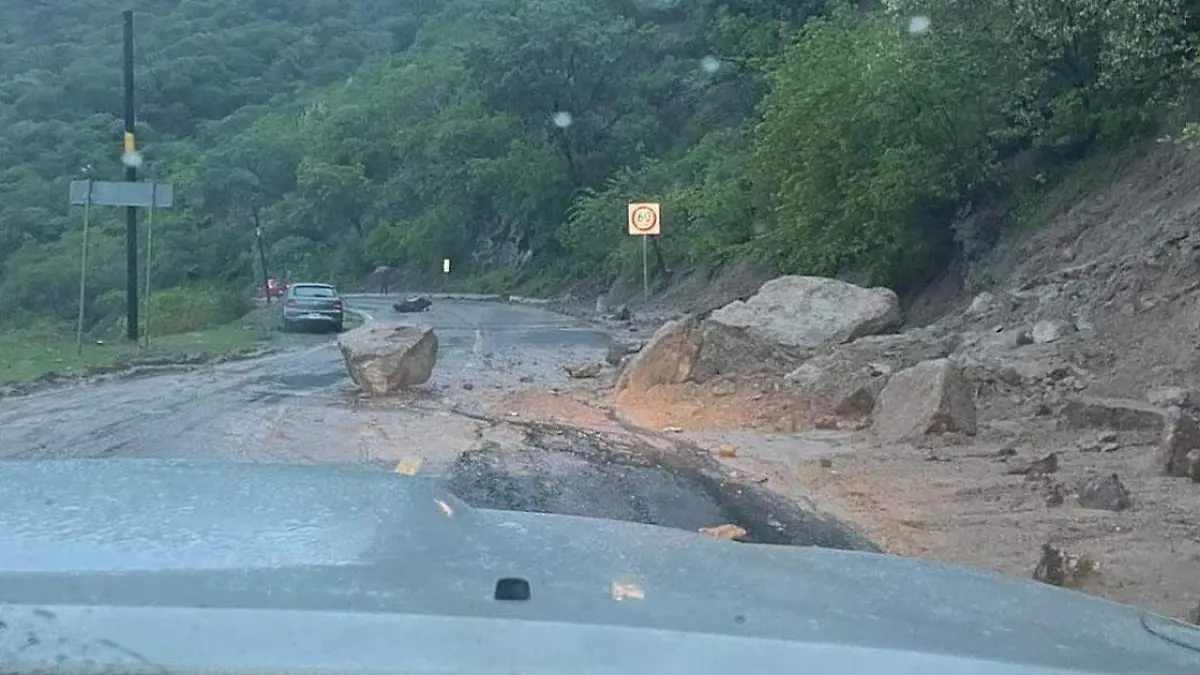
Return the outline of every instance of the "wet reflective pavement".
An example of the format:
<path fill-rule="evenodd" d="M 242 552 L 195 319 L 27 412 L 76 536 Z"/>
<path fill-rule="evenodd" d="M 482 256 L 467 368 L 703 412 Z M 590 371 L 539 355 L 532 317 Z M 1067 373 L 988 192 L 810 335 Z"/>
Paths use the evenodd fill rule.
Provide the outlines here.
<path fill-rule="evenodd" d="M 474 506 L 571 514 L 640 522 L 690 529 L 737 521 L 757 541 L 858 547 L 862 543 L 829 522 L 773 497 L 763 487 L 730 481 L 710 458 L 653 444 L 632 434 L 618 437 L 550 425 L 524 424 L 461 413 L 462 399 L 489 392 L 494 396 L 517 388 L 567 386 L 563 366 L 601 358 L 609 340 L 603 329 L 531 306 L 438 300 L 430 312 L 400 316 L 391 314 L 387 298 L 353 298 L 351 306 L 376 319 L 424 322 L 435 327 L 441 349 L 433 380 L 419 392 L 387 402 L 360 399 L 348 379 L 333 337 L 305 337 L 309 345 L 259 359 L 209 366 L 197 370 L 52 390 L 0 401 L 0 460 L 133 457 L 181 458 L 282 463 L 366 463 L 391 472 L 399 462 L 419 460 L 421 473 L 441 478 L 450 490 Z"/>

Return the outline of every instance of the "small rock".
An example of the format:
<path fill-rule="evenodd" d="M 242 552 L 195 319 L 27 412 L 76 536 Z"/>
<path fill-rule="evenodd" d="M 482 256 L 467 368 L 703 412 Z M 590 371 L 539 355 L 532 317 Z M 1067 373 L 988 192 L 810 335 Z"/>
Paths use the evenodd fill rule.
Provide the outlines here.
<path fill-rule="evenodd" d="M 463 384 L 462 382 L 461 388 L 468 391 L 473 390 L 474 390 L 475 387 L 473 383 L 468 382 L 464 382 Z"/>
<path fill-rule="evenodd" d="M 1090 476 L 1081 480 L 1077 488 L 1077 500 L 1080 506 L 1085 508 L 1115 511 L 1122 511 L 1132 506 L 1132 500 L 1127 490 L 1117 475 L 1117 473 L 1100 476 Z"/>
<path fill-rule="evenodd" d="M 1051 452 L 1041 458 L 1032 461 L 1022 466 L 1012 467 L 1005 472 L 1010 475 L 1024 475 L 1028 477 L 1041 476 L 1057 472 L 1059 465 L 1057 452 Z"/>
<path fill-rule="evenodd" d="M 871 414 L 876 404 L 876 399 L 870 390 L 864 387 L 860 387 L 843 398 L 834 408 L 834 414 L 845 417 L 863 417 Z"/>
<path fill-rule="evenodd" d="M 1045 505 L 1049 507 L 1061 506 L 1065 502 L 1066 492 L 1065 486 L 1061 482 L 1050 480 L 1046 487 Z"/>
<path fill-rule="evenodd" d="M 606 356 L 606 360 L 611 366 L 619 366 L 625 358 L 630 355 L 638 352 L 644 345 L 644 343 L 633 341 L 629 341 L 613 339 L 609 344 Z"/>
<path fill-rule="evenodd" d="M 1184 618 L 1187 622 L 1195 625 L 1200 626 L 1200 602 L 1195 607 L 1187 612 Z"/>
<path fill-rule="evenodd" d="M 985 314 L 994 309 L 996 302 L 996 298 L 994 294 L 985 291 L 975 296 L 972 301 L 968 309 L 969 313 L 977 316 Z"/>
<path fill-rule="evenodd" d="M 1109 431 L 1097 434 L 1094 436 L 1082 438 L 1077 442 L 1076 446 L 1080 452 L 1112 452 L 1118 450 L 1121 446 L 1119 440 L 1118 433 Z"/>
<path fill-rule="evenodd" d="M 1035 568 L 1033 575 L 1033 579 L 1052 585 L 1062 587 L 1078 587 L 1090 576 L 1096 572 L 1098 567 L 1092 559 L 1086 556 L 1071 554 L 1060 548 L 1047 543 L 1043 545 L 1041 557 Z"/>
<path fill-rule="evenodd" d="M 595 362 L 580 365 L 563 367 L 569 377 L 577 379 L 587 379 L 597 377 L 601 372 L 603 368 L 602 364 Z"/>
<path fill-rule="evenodd" d="M 810 362 L 806 362 L 797 367 L 794 371 L 786 375 L 784 379 L 789 383 L 803 387 L 811 387 L 816 385 L 824 375 L 824 371 L 816 365 Z"/>
<path fill-rule="evenodd" d="M 621 305 L 608 317 L 611 319 L 617 321 L 628 321 L 632 319 L 632 314 L 629 308 L 625 305 Z"/>
<path fill-rule="evenodd" d="M 1030 332 L 1030 336 L 1035 344 L 1045 344 L 1055 342 L 1074 330 L 1072 325 L 1064 321 L 1055 321 L 1043 320 L 1035 323 Z"/>
<path fill-rule="evenodd" d="M 1015 344 L 1019 347 L 1034 344 L 1034 339 L 1029 331 L 1019 331 L 1015 338 Z"/>
<path fill-rule="evenodd" d="M 747 537 L 747 531 L 743 528 L 734 524 L 724 524 L 712 527 L 700 528 L 699 532 L 714 539 L 723 540 L 735 540 Z"/>
<path fill-rule="evenodd" d="M 736 387 L 733 382 L 726 380 L 722 380 L 712 384 L 709 392 L 715 396 L 730 396 L 736 393 Z"/>
<path fill-rule="evenodd" d="M 1149 389 L 1146 394 L 1146 400 L 1154 405 L 1166 408 L 1171 407 L 1187 407 L 1191 402 L 1191 392 L 1183 387 L 1171 386 L 1170 386 Z"/>
<path fill-rule="evenodd" d="M 818 418 L 814 423 L 814 428 L 821 430 L 836 430 L 840 428 L 839 421 L 836 416 L 826 415 Z"/>
<path fill-rule="evenodd" d="M 819 458 L 819 466 L 822 468 L 828 469 L 832 468 L 833 464 L 831 458 Z"/>
<path fill-rule="evenodd" d="M 894 368 L 887 364 L 879 363 L 870 363 L 868 366 L 868 372 L 874 377 L 890 376 L 894 372 Z"/>
<path fill-rule="evenodd" d="M 523 375 L 518 378 L 519 382 L 524 383 L 530 383 L 534 381 L 534 377 L 531 375 Z"/>

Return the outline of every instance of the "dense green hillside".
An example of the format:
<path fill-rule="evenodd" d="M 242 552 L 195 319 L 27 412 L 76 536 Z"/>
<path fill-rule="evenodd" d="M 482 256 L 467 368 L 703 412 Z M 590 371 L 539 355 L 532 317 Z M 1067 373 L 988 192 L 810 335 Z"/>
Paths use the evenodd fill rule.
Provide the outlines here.
<path fill-rule="evenodd" d="M 139 138 L 146 160 L 143 175 L 176 182 L 179 208 L 155 217 L 155 286 L 209 286 L 215 295 L 244 293 L 257 276 L 253 232 L 261 224 L 274 272 L 358 281 L 380 262 L 396 263 L 417 283 L 434 281 L 443 256 L 457 260 L 456 273 L 492 285 L 548 289 L 572 283 L 602 284 L 629 270 L 636 248 L 624 231 L 624 204 L 634 198 L 662 201 L 666 231 L 655 252 L 674 270 L 754 255 L 785 271 L 842 274 L 900 286 L 924 280 L 954 256 L 973 255 L 998 235 L 1012 194 L 1027 197 L 1069 163 L 1154 131 L 1189 84 L 1195 28 L 1184 0 L 1090 0 L 986 2 L 982 0 L 894 0 L 885 7 L 811 0 L 311 0 L 141 0 L 137 11 Z M 66 184 L 87 166 L 100 178 L 120 178 L 120 8 L 94 0 L 0 0 L 0 317 L 13 322 L 35 314 L 69 319 L 74 314 L 81 215 L 66 206 Z M 102 210 L 93 242 L 89 321 L 103 329 L 119 314 L 124 262 L 120 213 Z M 955 225 L 965 213 L 984 213 L 971 230 Z"/>

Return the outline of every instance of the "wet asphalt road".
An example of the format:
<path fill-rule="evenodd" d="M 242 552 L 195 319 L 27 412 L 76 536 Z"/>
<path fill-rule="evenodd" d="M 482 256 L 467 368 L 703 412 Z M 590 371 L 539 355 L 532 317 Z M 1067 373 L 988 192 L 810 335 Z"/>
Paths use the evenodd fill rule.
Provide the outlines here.
<path fill-rule="evenodd" d="M 418 393 L 401 400 L 372 401 L 357 396 L 347 377 L 333 337 L 299 336 L 292 350 L 255 360 L 208 366 L 193 371 L 114 381 L 0 400 L 0 459 L 166 457 L 290 463 L 329 462 L 370 463 L 390 472 L 400 463 L 420 465 L 420 473 L 442 477 L 451 490 L 473 506 L 564 513 L 634 521 L 691 529 L 736 521 L 751 532 L 751 540 L 853 547 L 838 528 L 775 499 L 759 487 L 728 483 L 709 458 L 656 449 L 629 436 L 621 439 L 549 425 L 521 425 L 480 414 L 462 414 L 463 401 L 490 391 L 494 396 L 532 385 L 550 387 L 567 382 L 562 366 L 601 358 L 610 338 L 602 328 L 531 306 L 438 300 L 430 312 L 400 317 L 391 312 L 388 298 L 355 297 L 348 304 L 373 319 L 416 321 L 432 324 L 440 339 L 439 361 L 432 381 Z"/>
<path fill-rule="evenodd" d="M 354 422 L 337 412 L 354 413 L 354 395 L 333 336 L 286 336 L 295 348 L 257 360 L 220 364 L 193 371 L 47 391 L 0 402 L 0 458 L 109 457 L 204 457 L 280 461 L 344 459 L 352 461 L 378 458 L 360 453 L 341 456 L 330 422 Z M 439 361 L 429 390 L 447 389 L 467 380 L 486 380 L 520 372 L 546 382 L 565 379 L 560 365 L 598 356 L 606 346 L 608 336 L 575 320 L 532 307 L 468 302 L 439 302 L 432 311 L 402 317 L 434 326 L 440 341 Z M 396 320 L 385 299 L 369 298 L 348 303 L 374 318 Z M 281 437 L 299 439 L 301 444 L 280 442 Z"/>

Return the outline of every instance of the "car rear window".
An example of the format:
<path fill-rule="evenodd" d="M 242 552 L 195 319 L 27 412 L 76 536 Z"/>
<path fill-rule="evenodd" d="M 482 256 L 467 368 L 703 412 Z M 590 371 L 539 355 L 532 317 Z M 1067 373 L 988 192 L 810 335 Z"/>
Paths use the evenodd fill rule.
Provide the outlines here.
<path fill-rule="evenodd" d="M 333 288 L 326 286 L 293 286 L 293 294 L 298 297 L 304 297 L 327 298 L 336 297 L 336 292 Z"/>

